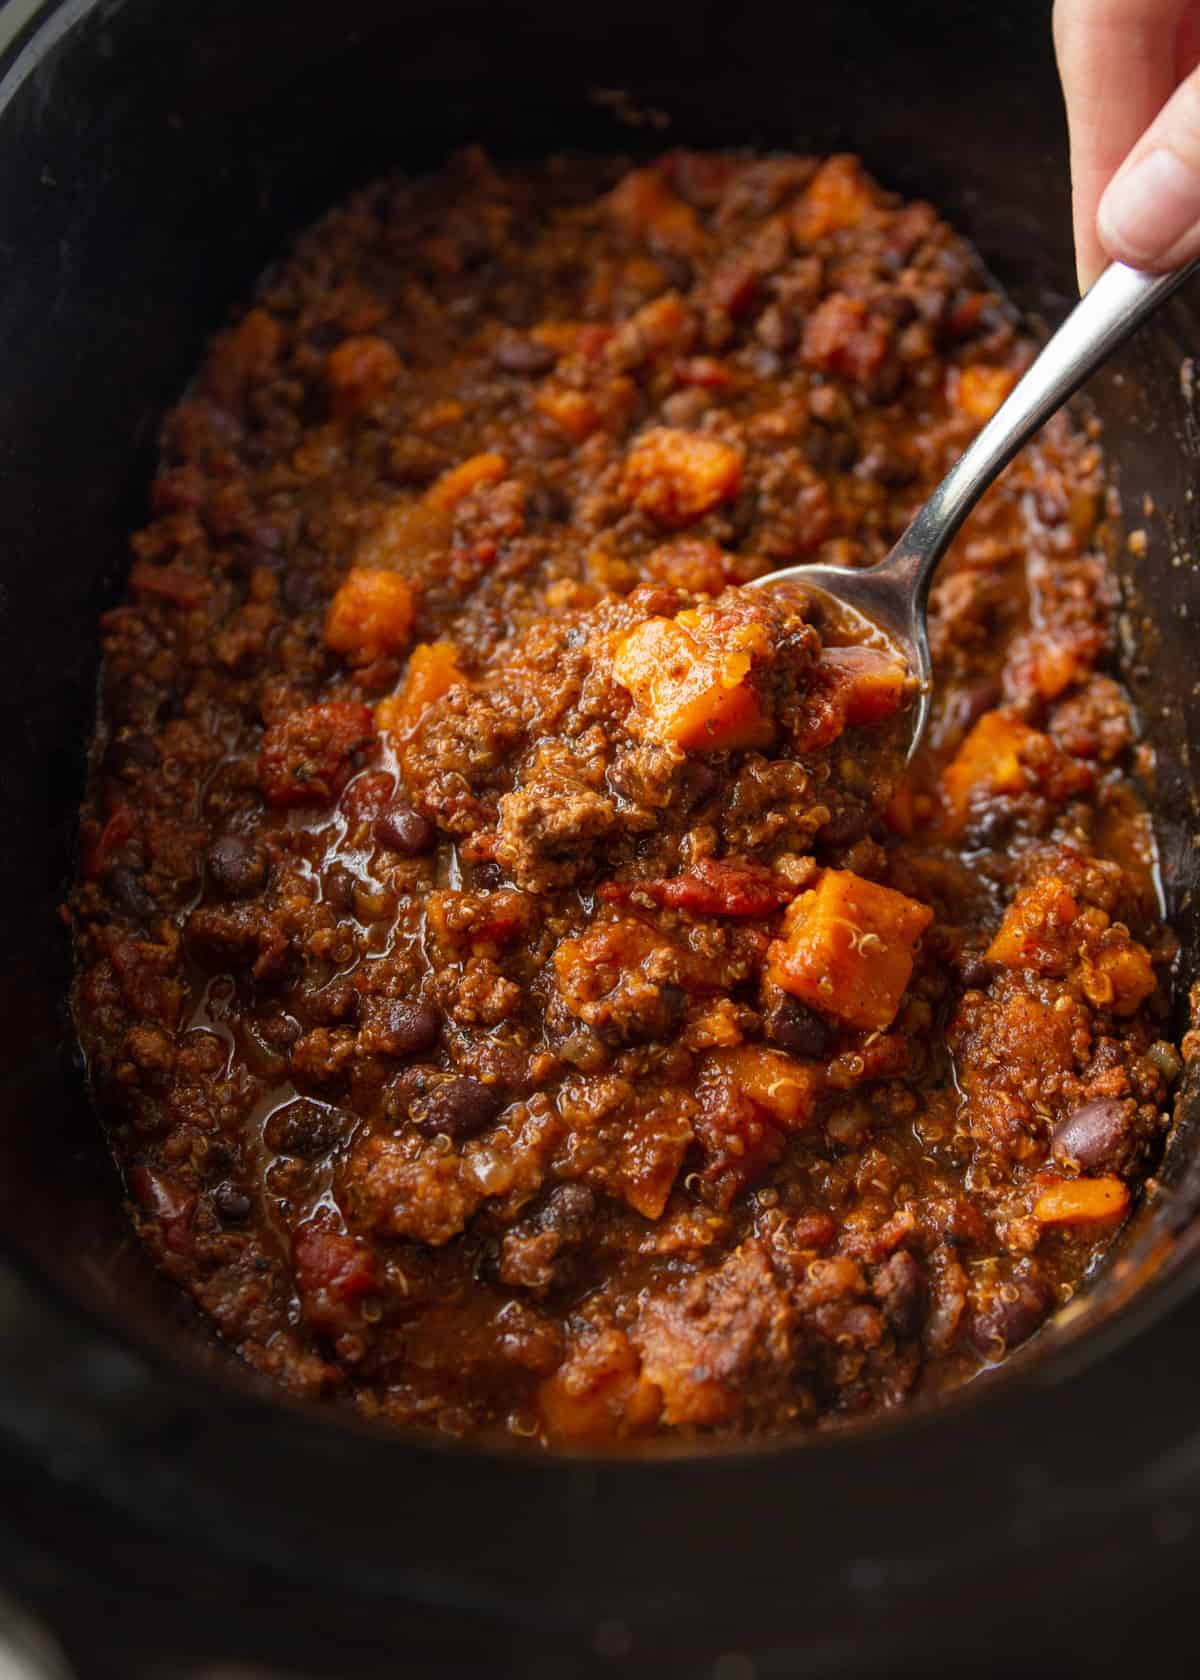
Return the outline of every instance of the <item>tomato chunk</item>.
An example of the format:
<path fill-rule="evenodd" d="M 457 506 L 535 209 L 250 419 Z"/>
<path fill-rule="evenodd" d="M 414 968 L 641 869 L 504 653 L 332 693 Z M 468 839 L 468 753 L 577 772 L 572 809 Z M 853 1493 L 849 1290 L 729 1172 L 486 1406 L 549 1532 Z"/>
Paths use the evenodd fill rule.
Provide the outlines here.
<path fill-rule="evenodd" d="M 882 1030 L 892 1022 L 911 977 L 916 943 L 933 918 L 932 910 L 906 896 L 843 870 L 827 870 L 816 888 L 795 899 L 784 918 L 783 938 L 769 947 L 769 972 L 780 986 L 808 1004 L 863 1029 Z"/>
<path fill-rule="evenodd" d="M 314 705 L 288 715 L 266 731 L 259 757 L 259 782 L 267 802 L 278 807 L 331 803 L 337 798 L 358 766 L 358 761 L 377 745 L 372 709 L 356 702 L 333 701 Z"/>
<path fill-rule="evenodd" d="M 793 891 L 781 877 L 763 866 L 743 860 L 702 859 L 685 873 L 665 879 L 620 883 L 604 883 L 599 890 L 599 897 L 611 901 L 627 900 L 632 894 L 646 895 L 662 906 L 702 915 L 743 916 L 753 917 L 768 915 L 791 899 Z"/>

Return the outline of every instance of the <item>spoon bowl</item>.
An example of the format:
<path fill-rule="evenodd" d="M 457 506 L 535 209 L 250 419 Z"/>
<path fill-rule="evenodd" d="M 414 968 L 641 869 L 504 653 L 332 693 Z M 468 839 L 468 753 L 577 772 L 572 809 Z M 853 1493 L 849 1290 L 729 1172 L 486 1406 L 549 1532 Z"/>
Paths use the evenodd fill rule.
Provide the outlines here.
<path fill-rule="evenodd" d="M 929 590 L 938 564 L 972 508 L 1017 453 L 1043 425 L 1127 339 L 1200 265 L 1200 260 L 1162 274 L 1149 274 L 1118 263 L 1110 265 L 1051 337 L 1006 398 L 934 490 L 884 560 L 862 570 L 818 564 L 787 568 L 753 580 L 756 587 L 793 583 L 827 595 L 864 618 L 891 641 L 907 661 L 917 687 L 908 757 L 913 756 L 924 734 L 931 707 L 933 677 L 927 622 Z"/>

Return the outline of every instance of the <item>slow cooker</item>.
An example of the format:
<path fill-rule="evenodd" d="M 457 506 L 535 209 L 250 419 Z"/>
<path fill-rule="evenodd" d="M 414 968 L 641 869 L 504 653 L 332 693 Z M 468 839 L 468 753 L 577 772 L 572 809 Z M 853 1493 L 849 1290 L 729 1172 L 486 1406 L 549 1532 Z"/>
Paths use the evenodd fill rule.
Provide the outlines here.
<path fill-rule="evenodd" d="M 1185 1587 L 1200 1511 L 1200 1431 L 1192 1390 L 1200 1316 L 1200 1120 L 1195 1077 L 1185 1079 L 1159 1182 L 1101 1277 L 1020 1356 L 949 1400 L 863 1429 L 734 1454 L 600 1460 L 543 1458 L 420 1443 L 280 1401 L 228 1356 L 137 1247 L 74 1053 L 64 1002 L 71 953 L 61 917 L 96 687 L 97 616 L 116 596 L 151 476 L 157 425 L 218 321 L 295 229 L 355 184 L 396 165 L 418 171 L 474 139 L 505 158 L 565 149 L 642 152 L 671 143 L 823 150 L 851 144 L 885 185 L 934 200 L 969 234 L 1017 303 L 1050 325 L 1073 299 L 1063 118 L 1042 0 L 817 0 L 796 6 L 619 0 L 589 11 L 532 0 L 54 0 L 34 8 L 9 0 L 0 73 L 0 878 L 4 892 L 0 1086 L 0 1579 L 47 1628 L 78 1676 L 556 1672 L 775 1676 L 1109 1668 L 1132 1639 L 1150 1653 Z M 1195 680 L 1198 293 L 1183 294 L 1089 392 L 1138 542 L 1122 555 L 1124 672 L 1152 747 L 1162 886 L 1179 937 L 1179 1031 L 1200 957 L 1197 869 L 1200 686 Z"/>

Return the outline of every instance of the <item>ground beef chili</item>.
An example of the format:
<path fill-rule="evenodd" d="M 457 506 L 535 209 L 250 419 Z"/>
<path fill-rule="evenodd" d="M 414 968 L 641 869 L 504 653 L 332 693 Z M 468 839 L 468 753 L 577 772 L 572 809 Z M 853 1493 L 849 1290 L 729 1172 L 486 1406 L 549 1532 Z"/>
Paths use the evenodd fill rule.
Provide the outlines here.
<path fill-rule="evenodd" d="M 649 167 L 560 161 L 509 173 L 472 150 L 431 179 L 371 186 L 310 231 L 213 345 L 193 387 L 167 419 L 150 524 L 136 535 L 127 598 L 103 617 L 106 679 L 73 913 L 79 1027 L 141 1237 L 246 1359 L 298 1394 L 344 1399 L 391 1423 L 600 1448 L 662 1435 L 772 1435 L 854 1418 L 967 1378 L 1034 1334 L 1108 1246 L 1154 1160 L 1179 1059 L 1160 1035 L 1171 942 L 1156 909 L 1151 833 L 1130 779 L 1135 730 L 1112 660 L 1111 501 L 1096 440 L 1059 417 L 986 499 L 958 541 L 932 597 L 937 696 L 927 746 L 903 774 L 905 673 L 800 593 L 745 588 L 768 570 L 807 560 L 872 563 L 1016 379 L 1031 348 L 973 252 L 929 207 L 883 194 L 854 160 L 669 153 Z"/>

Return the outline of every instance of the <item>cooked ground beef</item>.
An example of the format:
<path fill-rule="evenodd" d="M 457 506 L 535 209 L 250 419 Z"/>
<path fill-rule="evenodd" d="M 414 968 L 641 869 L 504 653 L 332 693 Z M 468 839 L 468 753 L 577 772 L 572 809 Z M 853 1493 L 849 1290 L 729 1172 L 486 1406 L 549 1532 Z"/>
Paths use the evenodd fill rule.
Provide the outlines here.
<path fill-rule="evenodd" d="M 431 179 L 373 185 L 310 231 L 213 344 L 192 388 L 166 420 L 151 522 L 135 536 L 127 598 L 104 617 L 105 686 L 74 897 L 79 1028 L 140 1235 L 245 1358 L 295 1392 L 349 1402 L 389 1423 L 589 1447 L 698 1433 L 715 1440 L 834 1424 L 967 1379 L 1034 1333 L 1113 1241 L 1166 1125 L 1165 970 L 1173 950 L 1152 890 L 1153 839 L 1127 773 L 1134 723 L 1112 666 L 1111 503 L 1096 439 L 1059 417 L 987 497 L 956 543 L 933 594 L 936 706 L 925 748 L 905 770 L 907 680 L 893 653 L 800 591 L 747 586 L 806 558 L 862 566 L 882 557 L 929 489 L 1011 387 L 1032 348 L 972 250 L 929 207 L 884 194 L 853 160 L 670 153 L 642 169 L 608 159 L 504 172 L 473 150 Z"/>

